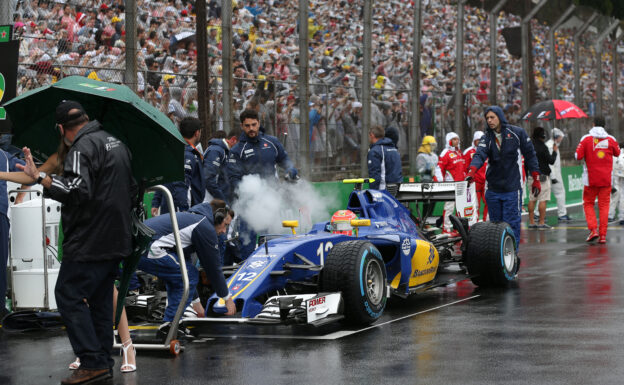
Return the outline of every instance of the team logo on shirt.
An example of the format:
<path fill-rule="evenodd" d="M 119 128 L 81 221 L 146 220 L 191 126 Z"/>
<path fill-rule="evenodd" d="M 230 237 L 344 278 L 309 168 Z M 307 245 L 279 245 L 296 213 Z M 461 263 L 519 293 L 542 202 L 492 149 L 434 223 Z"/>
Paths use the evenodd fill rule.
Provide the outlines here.
<path fill-rule="evenodd" d="M 598 151 L 596 155 L 599 159 L 603 159 L 605 157 L 605 153 L 602 151 Z"/>
<path fill-rule="evenodd" d="M 452 153 L 449 153 L 449 157 L 452 158 L 456 157 L 456 154 Z"/>
<path fill-rule="evenodd" d="M 594 144 L 595 144 L 594 148 L 597 149 L 606 149 L 609 147 L 609 143 L 608 139 L 601 140 L 597 139 L 594 139 Z"/>

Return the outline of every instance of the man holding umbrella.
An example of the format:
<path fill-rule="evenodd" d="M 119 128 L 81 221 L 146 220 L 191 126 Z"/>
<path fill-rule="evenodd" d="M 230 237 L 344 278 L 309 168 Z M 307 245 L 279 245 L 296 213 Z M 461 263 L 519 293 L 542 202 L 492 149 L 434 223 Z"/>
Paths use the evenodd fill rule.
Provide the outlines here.
<path fill-rule="evenodd" d="M 112 324 L 113 283 L 117 273 L 120 260 L 132 252 L 131 222 L 130 213 L 136 191 L 136 184 L 132 175 L 130 151 L 122 142 L 105 131 L 98 121 L 90 121 L 83 106 L 76 101 L 64 100 L 57 106 L 55 116 L 62 139 L 69 148 L 64 164 L 62 176 L 41 174 L 34 164 L 30 149 L 24 148 L 26 159 L 25 173 L 44 186 L 44 195 L 62 203 L 62 221 L 64 229 L 63 258 L 55 289 L 55 295 L 59 311 L 64 320 L 75 355 L 80 358 L 81 367 L 60 383 L 65 384 L 78 384 L 112 377 L 112 362 L 111 353 L 113 343 Z"/>

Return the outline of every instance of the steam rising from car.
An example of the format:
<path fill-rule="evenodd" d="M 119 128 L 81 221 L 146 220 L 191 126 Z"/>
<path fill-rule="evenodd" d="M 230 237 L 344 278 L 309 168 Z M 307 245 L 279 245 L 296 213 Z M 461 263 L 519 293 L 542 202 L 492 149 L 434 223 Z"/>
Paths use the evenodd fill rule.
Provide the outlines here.
<path fill-rule="evenodd" d="M 237 189 L 238 200 L 234 202 L 233 209 L 259 234 L 278 234 L 290 232 L 290 230 L 282 228 L 281 224 L 283 220 L 299 220 L 298 233 L 309 231 L 313 223 L 328 220 L 328 212 L 330 208 L 336 207 L 336 198 L 324 196 L 308 182 L 301 179 L 294 183 L 273 180 L 269 181 L 261 179 L 258 175 L 245 175 Z"/>

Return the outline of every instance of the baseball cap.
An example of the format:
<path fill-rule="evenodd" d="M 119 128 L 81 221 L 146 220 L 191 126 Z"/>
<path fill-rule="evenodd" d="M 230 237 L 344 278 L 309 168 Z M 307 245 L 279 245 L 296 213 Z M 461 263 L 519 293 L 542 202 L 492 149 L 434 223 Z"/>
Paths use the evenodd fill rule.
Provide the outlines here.
<path fill-rule="evenodd" d="M 62 100 L 56 108 L 55 115 L 55 119 L 58 124 L 65 124 L 86 114 L 86 112 L 81 104 L 75 101 L 71 100 Z M 81 111 L 68 114 L 72 109 L 77 109 Z"/>

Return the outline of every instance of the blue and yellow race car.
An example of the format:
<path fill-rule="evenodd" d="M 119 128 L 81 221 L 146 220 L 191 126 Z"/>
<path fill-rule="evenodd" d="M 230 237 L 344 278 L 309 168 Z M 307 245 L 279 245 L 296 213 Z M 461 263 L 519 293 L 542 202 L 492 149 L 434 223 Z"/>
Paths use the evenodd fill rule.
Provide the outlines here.
<path fill-rule="evenodd" d="M 406 297 L 431 288 L 469 278 L 478 286 L 504 286 L 515 279 L 519 265 L 513 230 L 505 223 L 478 222 L 470 225 L 467 217 L 451 216 L 455 232 L 450 234 L 443 233 L 428 224 L 430 212 L 421 208 L 433 207 L 433 202 L 455 200 L 458 213 L 471 213 L 470 198 L 471 190 L 465 182 L 419 183 L 402 183 L 395 195 L 382 191 L 361 188 L 366 179 L 346 181 L 356 183 L 344 210 L 335 215 L 334 220 L 315 224 L 307 234 L 296 234 L 297 221 L 284 221 L 283 226 L 292 228 L 292 234 L 260 237 L 259 245 L 250 257 L 241 264 L 229 278 L 228 286 L 240 314 L 238 318 L 217 317 L 225 311 L 224 302 L 214 295 L 208 299 L 206 311 L 213 316 L 206 321 L 216 320 L 255 323 L 302 323 L 318 325 L 341 320 L 351 324 L 364 325 L 373 323 L 382 315 L 389 296 Z"/>

